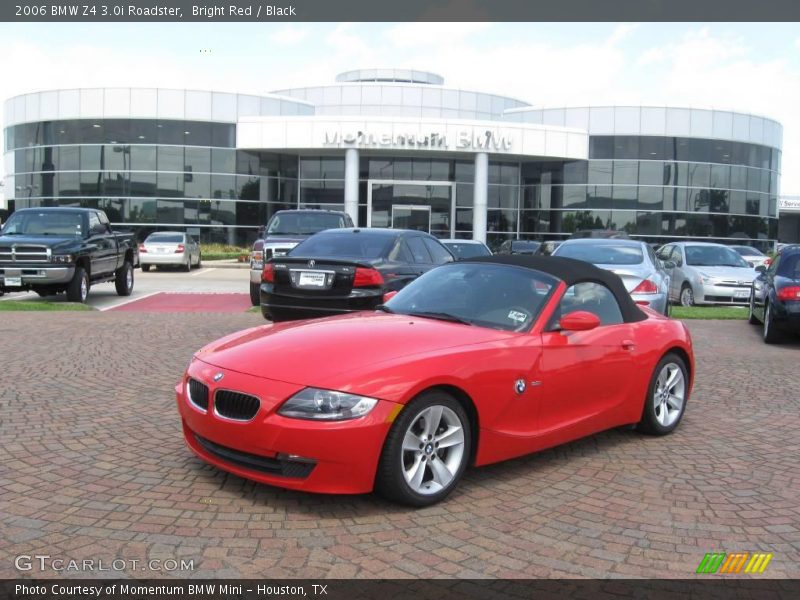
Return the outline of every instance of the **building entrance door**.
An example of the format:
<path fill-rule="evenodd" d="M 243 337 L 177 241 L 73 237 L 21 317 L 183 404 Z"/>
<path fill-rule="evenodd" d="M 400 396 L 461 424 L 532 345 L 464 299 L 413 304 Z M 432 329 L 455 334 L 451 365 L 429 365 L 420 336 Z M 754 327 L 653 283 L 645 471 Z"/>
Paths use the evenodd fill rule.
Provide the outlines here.
<path fill-rule="evenodd" d="M 367 198 L 367 227 L 374 227 L 414 229 L 425 231 L 441 238 L 453 237 L 455 202 L 455 184 L 451 182 L 423 181 L 369 180 Z"/>
<path fill-rule="evenodd" d="M 430 233 L 431 215 L 431 206 L 392 205 L 392 228 L 417 230 Z"/>

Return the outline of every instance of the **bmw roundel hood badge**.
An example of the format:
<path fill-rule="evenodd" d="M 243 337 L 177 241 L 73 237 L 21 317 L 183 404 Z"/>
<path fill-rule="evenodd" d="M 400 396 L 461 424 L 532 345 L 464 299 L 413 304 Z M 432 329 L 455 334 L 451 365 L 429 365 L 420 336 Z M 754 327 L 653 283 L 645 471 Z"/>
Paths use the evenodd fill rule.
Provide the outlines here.
<path fill-rule="evenodd" d="M 215 382 L 219 382 L 224 377 L 224 373 L 220 372 L 217 372 L 213 377 L 213 381 Z"/>

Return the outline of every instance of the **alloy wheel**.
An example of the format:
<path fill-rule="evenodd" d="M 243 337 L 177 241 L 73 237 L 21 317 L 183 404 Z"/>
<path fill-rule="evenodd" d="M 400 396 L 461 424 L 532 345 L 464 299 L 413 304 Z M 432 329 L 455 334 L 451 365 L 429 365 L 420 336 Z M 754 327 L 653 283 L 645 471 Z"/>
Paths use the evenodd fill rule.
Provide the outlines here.
<path fill-rule="evenodd" d="M 454 411 L 443 405 L 432 405 L 421 411 L 410 424 L 404 436 L 402 446 L 402 461 L 403 475 L 408 486 L 416 493 L 426 495 L 438 493 L 452 483 L 465 458 L 465 448 L 464 425 Z"/>
<path fill-rule="evenodd" d="M 670 362 L 664 365 L 657 379 L 653 394 L 653 401 L 656 420 L 662 427 L 669 427 L 679 419 L 684 407 L 686 388 L 686 381 L 682 370 L 678 364 Z"/>
<path fill-rule="evenodd" d="M 680 296 L 681 305 L 685 307 L 689 307 L 694 305 L 694 300 L 693 291 L 690 286 L 687 286 L 682 289 Z"/>
<path fill-rule="evenodd" d="M 88 296 L 88 279 L 85 275 L 81 278 L 80 293 L 81 302 L 85 302 Z"/>

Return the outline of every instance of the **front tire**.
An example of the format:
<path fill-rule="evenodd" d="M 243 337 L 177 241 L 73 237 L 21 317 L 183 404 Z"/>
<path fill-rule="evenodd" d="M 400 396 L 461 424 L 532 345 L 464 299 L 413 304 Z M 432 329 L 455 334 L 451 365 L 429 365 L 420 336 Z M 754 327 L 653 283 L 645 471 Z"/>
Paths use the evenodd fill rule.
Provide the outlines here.
<path fill-rule="evenodd" d="M 425 392 L 413 400 L 404 408 L 392 426 L 385 442 L 376 475 L 375 489 L 379 494 L 392 501 L 416 507 L 429 506 L 442 500 L 455 489 L 468 464 L 472 445 L 471 426 L 464 408 L 449 394 L 439 391 Z"/>
<path fill-rule="evenodd" d="M 641 419 L 637 426 L 638 431 L 651 435 L 667 435 L 676 429 L 682 419 L 688 398 L 689 386 L 688 370 L 684 359 L 675 353 L 668 353 L 659 362 L 653 372 L 646 396 Z"/>
<path fill-rule="evenodd" d="M 755 308 L 754 291 L 751 292 L 749 303 L 749 307 L 748 324 L 757 324 L 760 322 L 755 315 Z"/>
<path fill-rule="evenodd" d="M 115 285 L 116 291 L 119 296 L 130 296 L 132 292 L 134 284 L 134 272 L 132 264 L 126 261 L 120 269 L 118 269 L 115 275 Z"/>
<path fill-rule="evenodd" d="M 681 305 L 685 307 L 690 307 L 695 305 L 694 293 L 692 287 L 688 283 L 684 283 L 681 289 L 679 300 Z"/>
<path fill-rule="evenodd" d="M 72 302 L 85 303 L 90 289 L 90 283 L 88 275 L 83 267 L 77 266 L 74 275 L 67 287 L 66 291 L 67 301 Z"/>

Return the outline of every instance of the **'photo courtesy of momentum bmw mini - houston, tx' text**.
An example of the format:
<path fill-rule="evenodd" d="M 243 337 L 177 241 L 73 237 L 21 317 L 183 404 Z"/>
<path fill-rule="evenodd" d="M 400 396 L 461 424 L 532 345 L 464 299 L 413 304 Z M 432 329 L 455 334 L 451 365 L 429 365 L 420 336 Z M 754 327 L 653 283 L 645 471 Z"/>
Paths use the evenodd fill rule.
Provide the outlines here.
<path fill-rule="evenodd" d="M 664 597 L 782 598 L 800 595 L 800 420 L 796 400 L 800 338 L 800 119 L 800 8 L 769 0 L 757 7 L 739 2 L 610 2 L 601 5 L 461 1 L 440 6 L 412 0 L 401 6 L 307 0 L 287 7 L 235 0 L 225 6 L 176 0 L 71 7 L 52 0 L 0 8 L 0 29 L 8 58 L 0 85 L 3 139 L 0 196 L 0 600 L 101 599 L 401 598 Z"/>

